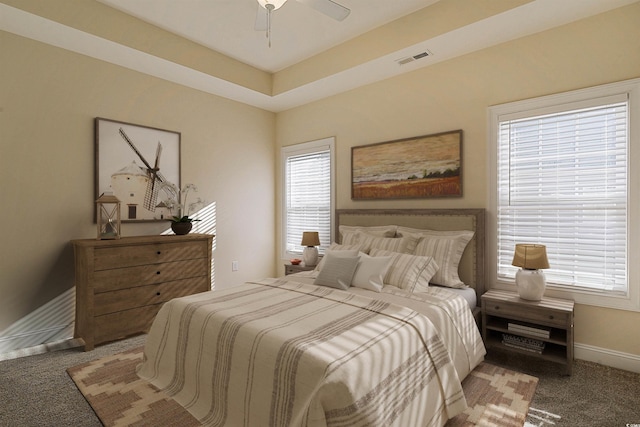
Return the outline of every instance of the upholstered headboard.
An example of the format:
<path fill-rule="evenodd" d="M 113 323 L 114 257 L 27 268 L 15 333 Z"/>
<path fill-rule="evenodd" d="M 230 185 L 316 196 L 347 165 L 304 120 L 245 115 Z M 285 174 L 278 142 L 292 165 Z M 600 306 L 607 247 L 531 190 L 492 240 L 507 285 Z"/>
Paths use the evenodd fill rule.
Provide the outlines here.
<path fill-rule="evenodd" d="M 334 241 L 340 242 L 339 225 L 361 226 L 397 225 L 414 228 L 445 231 L 464 230 L 471 230 L 475 232 L 474 236 L 463 253 L 459 267 L 459 275 L 462 281 L 476 290 L 478 305 L 485 288 L 484 271 L 485 209 L 342 209 L 336 211 L 336 228 Z"/>

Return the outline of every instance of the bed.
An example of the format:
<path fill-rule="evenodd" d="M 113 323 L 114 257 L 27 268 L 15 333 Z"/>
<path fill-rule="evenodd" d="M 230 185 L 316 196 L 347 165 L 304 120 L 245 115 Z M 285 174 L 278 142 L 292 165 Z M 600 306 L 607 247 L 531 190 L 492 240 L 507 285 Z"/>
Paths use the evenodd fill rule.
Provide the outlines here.
<path fill-rule="evenodd" d="M 261 279 L 233 287 L 175 299 L 162 306 L 149 333 L 138 375 L 168 393 L 205 426 L 440 426 L 467 407 L 461 382 L 482 360 L 485 352 L 473 315 L 483 289 L 484 210 L 473 209 L 454 210 L 336 210 L 336 237 L 319 266 L 313 271 L 276 278 Z M 453 248 L 442 243 L 457 240 L 462 233 L 466 242 L 459 254 L 459 262 L 441 258 Z M 438 256 L 414 255 L 415 251 L 426 251 Z M 434 285 L 432 280 L 455 286 Z M 437 257 L 446 270 L 436 264 Z"/>

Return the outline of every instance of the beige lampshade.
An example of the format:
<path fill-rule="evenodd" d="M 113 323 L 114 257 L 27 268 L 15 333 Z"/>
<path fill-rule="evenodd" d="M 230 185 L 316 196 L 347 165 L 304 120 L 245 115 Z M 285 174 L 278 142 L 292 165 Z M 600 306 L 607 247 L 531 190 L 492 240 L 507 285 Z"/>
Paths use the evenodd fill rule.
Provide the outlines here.
<path fill-rule="evenodd" d="M 318 246 L 320 245 L 319 234 L 318 232 L 303 232 L 302 240 L 301 245 L 310 247 L 313 246 Z"/>
<path fill-rule="evenodd" d="M 533 270 L 550 268 L 549 267 L 546 251 L 546 246 L 537 244 L 516 244 L 512 265 L 526 269 Z"/>

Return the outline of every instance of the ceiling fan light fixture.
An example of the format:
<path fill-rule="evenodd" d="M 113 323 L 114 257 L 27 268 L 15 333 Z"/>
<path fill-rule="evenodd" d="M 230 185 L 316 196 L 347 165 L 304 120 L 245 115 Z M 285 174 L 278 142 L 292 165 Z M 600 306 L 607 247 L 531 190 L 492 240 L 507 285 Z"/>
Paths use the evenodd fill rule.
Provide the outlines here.
<path fill-rule="evenodd" d="M 255 29 L 261 31 L 266 31 L 266 35 L 269 47 L 271 47 L 271 13 L 284 5 L 287 0 L 257 0 L 259 6 L 256 17 Z M 298 2 L 309 6 L 325 15 L 338 21 L 344 20 L 350 13 L 349 9 L 331 0 L 297 0 Z"/>
<path fill-rule="evenodd" d="M 268 40 L 268 46 L 271 47 L 271 15 L 272 11 L 276 10 L 282 6 L 287 0 L 257 0 L 260 6 L 267 10 L 267 21 L 266 36 Z"/>
<path fill-rule="evenodd" d="M 272 10 L 276 10 L 280 8 L 287 0 L 257 0 L 261 7 L 262 7 L 268 10 L 270 9 Z M 270 5 L 274 7 L 272 9 L 266 6 Z"/>

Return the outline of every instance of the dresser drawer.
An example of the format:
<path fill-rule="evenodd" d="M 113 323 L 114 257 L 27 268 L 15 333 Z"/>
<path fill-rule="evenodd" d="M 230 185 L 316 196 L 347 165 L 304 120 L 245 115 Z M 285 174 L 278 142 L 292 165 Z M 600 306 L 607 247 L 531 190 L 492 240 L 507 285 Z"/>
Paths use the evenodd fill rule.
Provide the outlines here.
<path fill-rule="evenodd" d="M 523 312 L 522 307 L 508 302 L 485 300 L 484 309 L 487 315 L 494 315 L 506 318 L 511 318 L 551 326 L 566 326 L 570 321 L 570 314 L 541 307 L 539 308 L 529 306 L 526 312 Z"/>
<path fill-rule="evenodd" d="M 94 271 L 158 263 L 208 257 L 208 246 L 199 242 L 183 242 L 181 243 L 166 243 L 139 245 L 127 247 L 100 247 L 95 249 L 94 260 Z"/>
<path fill-rule="evenodd" d="M 95 317 L 94 321 L 93 338 L 96 343 L 108 342 L 126 337 L 130 335 L 142 332 L 147 332 L 151 325 L 157 313 L 163 304 L 157 304 L 109 314 Z"/>
<path fill-rule="evenodd" d="M 210 285 L 206 276 L 201 277 L 179 280 L 152 285 L 142 286 L 126 289 L 96 294 L 94 299 L 95 309 L 95 315 L 98 316 L 145 306 L 163 303 L 171 299 L 205 291 L 210 290 Z"/>
<path fill-rule="evenodd" d="M 197 259 L 154 264 L 116 269 L 102 270 L 94 272 L 94 293 L 100 293 L 122 289 L 166 282 L 178 279 L 185 278 L 205 276 L 209 277 L 210 266 L 207 258 Z"/>

